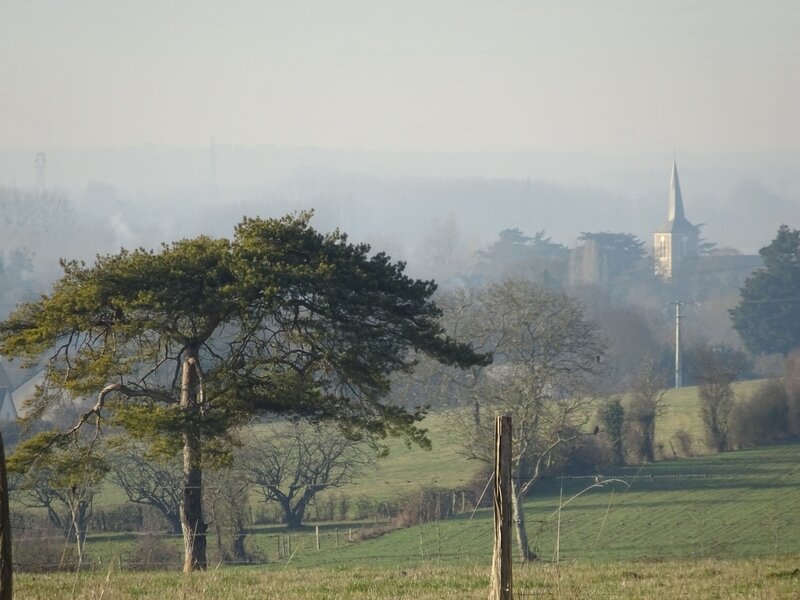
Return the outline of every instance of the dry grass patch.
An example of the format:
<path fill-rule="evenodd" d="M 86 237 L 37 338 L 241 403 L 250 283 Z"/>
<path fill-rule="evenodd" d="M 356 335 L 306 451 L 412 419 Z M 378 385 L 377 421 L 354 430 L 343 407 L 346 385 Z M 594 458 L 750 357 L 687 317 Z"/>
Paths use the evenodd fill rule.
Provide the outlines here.
<path fill-rule="evenodd" d="M 260 600 L 264 598 L 280 598 L 284 600 L 317 600 L 338 598 L 375 599 L 453 600 L 486 598 L 489 582 L 487 566 L 465 567 L 290 569 L 241 568 L 217 570 L 185 577 L 177 573 L 108 573 L 24 575 L 17 578 L 17 598 L 31 600 L 61 598 L 96 600 L 136 600 L 163 598 Z M 632 562 L 606 564 L 576 563 L 517 565 L 515 571 L 515 598 L 592 599 L 758 598 L 767 599 L 799 598 L 800 586 L 800 560 L 795 556 L 759 560 Z"/>

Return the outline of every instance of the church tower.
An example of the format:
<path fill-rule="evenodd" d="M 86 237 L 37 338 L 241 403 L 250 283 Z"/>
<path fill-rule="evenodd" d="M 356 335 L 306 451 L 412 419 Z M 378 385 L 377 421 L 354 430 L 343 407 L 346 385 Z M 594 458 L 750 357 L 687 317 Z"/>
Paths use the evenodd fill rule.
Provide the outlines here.
<path fill-rule="evenodd" d="M 655 268 L 656 275 L 666 280 L 670 280 L 684 270 L 688 261 L 698 255 L 699 245 L 699 233 L 698 228 L 690 223 L 685 216 L 683 202 L 676 163 L 673 162 L 669 196 L 668 220 L 665 226 L 654 234 L 654 246 Z"/>

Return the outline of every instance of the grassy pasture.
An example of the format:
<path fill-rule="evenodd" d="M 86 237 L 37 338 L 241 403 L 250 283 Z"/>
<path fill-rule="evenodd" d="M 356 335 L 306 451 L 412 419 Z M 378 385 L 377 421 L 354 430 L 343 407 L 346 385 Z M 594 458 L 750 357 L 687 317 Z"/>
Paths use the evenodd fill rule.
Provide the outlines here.
<path fill-rule="evenodd" d="M 664 396 L 665 410 L 656 423 L 656 443 L 662 445 L 664 456 L 672 456 L 672 447 L 678 447 L 674 439 L 676 432 L 683 430 L 692 437 L 692 451 L 697 454 L 704 454 L 710 452 L 705 443 L 703 427 L 699 415 L 699 403 L 696 386 L 677 389 L 669 389 Z M 762 380 L 736 382 L 733 387 L 737 401 L 747 397 L 762 384 Z"/>
<path fill-rule="evenodd" d="M 525 505 L 529 534 L 542 559 L 602 563 L 625 561 L 800 556 L 800 445 L 787 445 L 661 462 L 604 473 L 598 485 L 592 477 L 543 480 Z M 268 561 L 267 570 L 306 568 L 348 568 L 354 565 L 391 568 L 429 566 L 489 564 L 491 550 L 492 514 L 487 508 L 431 524 L 370 536 L 371 523 L 333 523 L 320 525 L 321 549 L 317 550 L 313 525 L 289 535 L 278 525 L 251 528 L 247 543 Z M 102 569 L 119 557 L 125 562 L 146 561 L 151 565 L 161 559 L 140 553 L 136 560 L 134 548 L 143 538 L 132 534 L 91 535 L 87 543 L 87 563 Z M 173 566 L 179 563 L 181 547 L 178 537 L 162 540 Z M 214 530 L 211 526 L 209 544 L 215 548 Z"/>
<path fill-rule="evenodd" d="M 606 473 L 598 486 L 591 477 L 569 479 L 561 480 L 546 480 L 535 490 L 526 506 L 529 533 L 542 558 L 555 561 L 557 543 L 560 559 L 585 561 L 652 560 L 722 557 L 728 558 L 800 554 L 800 446 L 782 446 L 664 462 Z M 419 564 L 460 564 L 485 563 L 491 558 L 492 520 L 491 510 L 479 510 L 473 516 L 468 513 L 433 524 L 396 531 L 367 541 L 333 547 L 329 536 L 318 553 L 310 540 L 297 539 L 298 549 L 291 562 L 297 566 L 364 564 L 399 566 Z M 628 484 L 607 481 L 618 478 Z"/>
<path fill-rule="evenodd" d="M 800 446 L 784 446 L 670 460 L 603 473 L 599 486 L 592 477 L 544 480 L 534 489 L 526 505 L 529 534 L 541 557 L 554 560 L 557 546 L 559 559 L 598 562 L 626 560 L 676 560 L 702 558 L 737 558 L 800 555 L 800 518 L 795 514 L 800 503 Z M 369 530 L 375 523 L 321 523 L 321 550 L 317 551 L 313 525 L 288 537 L 280 526 L 259 526 L 250 528 L 248 544 L 269 562 L 267 570 L 303 568 L 343 568 L 355 565 L 395 568 L 429 566 L 485 564 L 491 556 L 491 511 L 478 509 L 473 516 L 468 512 L 437 523 L 370 537 Z M 456 487 L 467 482 L 480 466 L 457 455 L 457 441 L 450 439 L 446 418 L 433 414 L 424 422 L 435 445 L 432 453 L 391 440 L 391 455 L 344 492 L 351 498 L 390 499 L 425 486 Z M 87 545 L 87 563 L 101 570 L 119 558 L 124 562 L 147 561 L 151 566 L 161 560 L 142 548 L 142 536 L 131 534 L 90 535 Z M 683 428 L 698 440 L 702 439 L 695 388 L 667 392 L 668 409 L 658 426 L 657 437 L 666 448 L 676 428 Z M 179 537 L 162 537 L 162 550 L 173 564 L 178 563 L 182 547 Z M 738 385 L 737 393 L 747 393 L 757 382 Z M 215 547 L 213 526 L 209 530 L 209 547 Z M 64 546 L 63 539 L 52 542 Z"/>
<path fill-rule="evenodd" d="M 455 438 L 448 425 L 447 416 L 439 413 L 430 413 L 420 426 L 427 428 L 434 450 L 428 451 L 413 445 L 409 447 L 401 440 L 395 439 L 386 440 L 390 451 L 388 456 L 379 460 L 374 467 L 363 473 L 356 482 L 351 483 L 342 491 L 352 500 L 365 496 L 378 501 L 392 499 L 425 486 L 453 488 L 466 484 L 481 467 L 478 463 L 466 459 L 459 454 L 459 441 Z M 665 396 L 665 413 L 657 420 L 656 441 L 662 447 L 664 456 L 673 457 L 672 448 L 677 446 L 674 438 L 677 431 L 682 430 L 692 436 L 692 453 L 703 454 L 708 452 L 704 439 L 702 425 L 699 418 L 699 405 L 695 386 L 677 390 L 669 389 Z M 112 506 L 128 501 L 123 492 L 113 484 L 106 484 L 97 500 L 98 506 Z M 736 397 L 744 397 L 759 385 L 761 381 L 749 381 L 735 384 Z"/>
<path fill-rule="evenodd" d="M 389 440 L 390 453 L 388 457 L 380 460 L 374 469 L 361 476 L 358 482 L 348 486 L 347 493 L 354 497 L 360 495 L 383 499 L 391 498 L 403 492 L 417 489 L 420 485 L 446 487 L 457 487 L 468 481 L 481 467 L 476 462 L 467 460 L 457 452 L 459 443 L 450 430 L 446 415 L 433 413 L 426 418 L 422 426 L 428 429 L 433 445 L 433 450 L 429 452 L 416 447 L 407 448 L 400 440 Z M 663 455 L 673 459 L 673 447 L 680 456 L 680 450 L 675 440 L 675 433 L 681 430 L 691 435 L 693 454 L 706 454 L 710 451 L 705 444 L 703 427 L 699 417 L 699 404 L 696 386 L 669 390 L 665 394 L 665 412 L 658 420 L 656 427 L 656 443 L 661 446 Z M 762 381 L 747 381 L 734 384 L 736 398 L 744 398 L 760 385 Z"/>
<path fill-rule="evenodd" d="M 81 574 L 18 575 L 16 579 L 17 598 L 29 600 L 74 599 L 139 600 L 169 598 L 236 598 L 241 600 L 279 598 L 283 600 L 376 599 L 454 600 L 486 598 L 489 584 L 488 568 L 478 566 L 399 568 L 376 568 L 359 566 L 351 568 L 318 568 L 299 571 L 255 568 L 222 569 L 185 577 L 176 573 L 140 573 L 105 571 Z M 514 596 L 518 598 L 595 599 L 755 598 L 764 600 L 798 598 L 800 586 L 800 571 L 797 558 L 785 558 L 613 563 L 608 564 L 570 563 L 514 566 Z"/>
<path fill-rule="evenodd" d="M 482 466 L 474 461 L 470 461 L 459 454 L 458 440 L 453 439 L 448 429 L 447 417 L 441 414 L 433 413 L 427 416 L 421 426 L 427 429 L 434 448 L 429 451 L 414 445 L 408 447 L 401 439 L 388 439 L 389 455 L 379 460 L 373 469 L 369 469 L 344 490 L 349 497 L 354 498 L 364 496 L 379 500 L 388 500 L 408 492 L 416 490 L 421 486 L 457 487 L 470 481 L 473 475 Z"/>

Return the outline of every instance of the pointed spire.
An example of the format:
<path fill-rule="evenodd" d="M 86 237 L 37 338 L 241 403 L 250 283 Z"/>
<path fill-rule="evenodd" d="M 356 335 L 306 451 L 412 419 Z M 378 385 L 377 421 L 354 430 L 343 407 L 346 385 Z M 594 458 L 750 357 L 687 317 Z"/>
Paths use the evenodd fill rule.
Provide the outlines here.
<path fill-rule="evenodd" d="M 669 201 L 669 207 L 668 220 L 673 223 L 677 221 L 684 221 L 685 217 L 683 203 L 677 169 L 676 162 L 673 160 L 673 165 L 671 179 Z"/>

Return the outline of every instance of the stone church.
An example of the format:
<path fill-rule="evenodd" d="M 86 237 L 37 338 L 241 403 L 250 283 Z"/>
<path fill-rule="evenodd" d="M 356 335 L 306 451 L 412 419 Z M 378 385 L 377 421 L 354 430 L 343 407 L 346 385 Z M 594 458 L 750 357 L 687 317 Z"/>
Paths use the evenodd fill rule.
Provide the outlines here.
<path fill-rule="evenodd" d="M 669 280 L 687 270 L 699 255 L 699 228 L 691 223 L 686 219 L 676 163 L 673 162 L 669 195 L 668 214 L 668 220 L 661 230 L 654 233 L 654 238 L 653 248 L 656 274 L 663 279 Z"/>
<path fill-rule="evenodd" d="M 653 268 L 657 277 L 670 284 L 685 283 L 690 279 L 709 284 L 724 285 L 732 289 L 740 287 L 748 275 L 761 266 L 761 258 L 757 255 L 745 255 L 730 248 L 714 249 L 712 244 L 704 244 L 700 237 L 700 227 L 687 220 L 676 163 L 673 161 L 669 190 L 667 222 L 653 234 Z M 594 285 L 609 286 L 616 274 L 624 270 L 625 265 L 616 264 L 620 257 L 593 241 L 588 239 L 570 251 L 569 281 L 573 285 Z"/>

